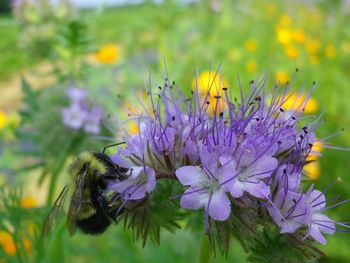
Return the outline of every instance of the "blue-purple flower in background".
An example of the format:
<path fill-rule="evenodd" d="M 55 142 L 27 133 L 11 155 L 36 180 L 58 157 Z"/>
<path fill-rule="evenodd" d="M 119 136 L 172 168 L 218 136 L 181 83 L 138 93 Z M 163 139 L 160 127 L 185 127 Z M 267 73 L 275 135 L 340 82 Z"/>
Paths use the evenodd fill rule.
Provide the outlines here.
<path fill-rule="evenodd" d="M 83 129 L 87 133 L 95 134 L 99 134 L 101 127 L 100 127 L 103 116 L 103 111 L 101 107 L 96 105 L 89 107 L 89 102 L 87 96 L 87 91 L 83 89 L 75 87 L 70 87 L 67 91 L 67 95 L 70 101 L 70 105 L 61 109 L 62 120 L 64 125 L 70 128 L 75 129 Z"/>

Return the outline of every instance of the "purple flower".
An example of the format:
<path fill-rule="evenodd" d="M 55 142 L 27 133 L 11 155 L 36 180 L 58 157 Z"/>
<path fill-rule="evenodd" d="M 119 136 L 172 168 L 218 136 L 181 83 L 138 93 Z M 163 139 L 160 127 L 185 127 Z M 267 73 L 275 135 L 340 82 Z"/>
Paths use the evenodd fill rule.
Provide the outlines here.
<path fill-rule="evenodd" d="M 142 107 L 142 113 L 129 115 L 131 119 L 139 124 L 139 134 L 124 134 L 121 139 L 126 143 L 118 151 L 113 160 L 119 165 L 130 168 L 128 178 L 110 185 L 109 189 L 122 195 L 126 200 L 142 198 L 155 189 L 156 179 L 165 178 L 179 181 L 186 188 L 181 195 L 180 205 L 184 208 L 195 210 L 204 208 L 208 228 L 208 217 L 220 221 L 227 220 L 231 213 L 231 202 L 254 203 L 256 208 L 256 203 L 262 203 L 260 207 L 271 215 L 270 220 L 276 223 L 282 233 L 291 233 L 308 230 L 307 235 L 324 244 L 324 233 L 333 234 L 336 224 L 342 224 L 333 221 L 322 213 L 326 209 L 324 195 L 312 189 L 305 193 L 301 179 L 303 168 L 316 140 L 315 130 L 319 125 L 319 119 L 314 119 L 308 123 L 308 117 L 300 121 L 303 113 L 302 109 L 290 110 L 284 108 L 291 90 L 276 86 L 271 91 L 265 88 L 267 79 L 265 77 L 258 81 L 253 81 L 247 94 L 240 93 L 240 99 L 232 98 L 227 87 L 218 90 L 214 98 L 205 97 L 211 92 L 199 92 L 197 86 L 190 96 L 185 95 L 177 86 L 166 78 L 163 86 L 159 86 L 156 91 L 150 87 L 146 90 L 150 99 L 150 108 L 144 102 L 144 97 L 137 100 Z M 92 118 L 91 131 L 97 131 L 97 118 Z"/>
<path fill-rule="evenodd" d="M 180 205 L 185 208 L 195 210 L 202 208 L 205 208 L 206 214 L 206 218 L 209 216 L 214 219 L 220 221 L 224 221 L 230 216 L 231 210 L 231 204 L 224 190 L 221 185 L 226 178 L 225 176 L 226 170 L 222 168 L 218 168 L 215 161 L 211 163 L 204 163 L 203 167 L 193 166 L 185 166 L 176 170 L 176 175 L 182 185 L 190 186 L 183 194 L 180 201 Z"/>
<path fill-rule="evenodd" d="M 270 205 L 267 207 L 269 212 L 271 216 L 275 222 L 280 228 L 282 233 L 293 233 L 299 228 L 307 221 L 308 217 L 308 209 L 305 203 L 305 196 L 302 194 L 289 191 L 287 189 L 281 188 L 274 199 L 270 201 Z"/>
<path fill-rule="evenodd" d="M 78 103 L 79 103 L 85 100 L 87 94 L 86 90 L 79 88 L 72 86 L 74 87 L 70 87 L 67 91 L 67 95 L 70 100 L 73 104 Z"/>
<path fill-rule="evenodd" d="M 300 187 L 302 173 L 301 175 L 302 170 L 295 165 L 289 164 L 283 164 L 285 165 L 281 165 L 276 173 L 276 184 L 275 182 L 276 187 L 283 187 L 283 188 L 293 192 L 298 192 Z"/>
<path fill-rule="evenodd" d="M 87 110 L 79 104 L 75 103 L 66 108 L 63 108 L 61 111 L 63 121 L 64 125 L 65 125 L 70 128 L 77 129 L 82 128 L 86 120 L 87 120 L 88 114 Z"/>
<path fill-rule="evenodd" d="M 331 234 L 336 233 L 335 222 L 328 217 L 322 213 L 326 205 L 326 199 L 323 193 L 317 190 L 313 190 L 313 186 L 311 186 L 307 192 L 305 196 L 305 204 L 308 206 L 310 213 L 307 225 L 309 229 L 307 236 L 312 236 L 316 240 L 322 244 L 326 244 L 327 242 L 322 233 Z"/>
<path fill-rule="evenodd" d="M 271 176 L 277 166 L 278 162 L 275 158 L 265 155 L 260 155 L 256 154 L 255 148 L 250 144 L 246 144 L 239 147 L 237 151 L 236 158 L 227 164 L 230 168 L 230 177 L 225 183 L 225 187 L 231 194 L 234 198 L 238 198 L 242 196 L 246 192 L 247 192 L 256 197 L 261 198 L 266 198 L 270 193 L 270 188 L 267 184 L 263 179 Z M 229 160 L 231 158 L 226 158 Z"/>
<path fill-rule="evenodd" d="M 94 106 L 89 113 L 85 123 L 84 126 L 84 131 L 88 133 L 97 134 L 100 132 L 100 124 L 103 116 L 103 112 L 101 108 L 97 106 Z"/>
<path fill-rule="evenodd" d="M 111 160 L 118 165 L 122 167 L 128 167 L 129 170 L 127 175 L 128 177 L 127 179 L 114 183 L 110 185 L 110 190 L 117 192 L 121 194 L 125 200 L 135 200 L 144 198 L 146 195 L 146 193 L 149 193 L 155 188 L 156 184 L 155 172 L 152 168 L 145 166 L 134 166 L 131 162 L 124 159 L 118 155 L 111 156 Z"/>

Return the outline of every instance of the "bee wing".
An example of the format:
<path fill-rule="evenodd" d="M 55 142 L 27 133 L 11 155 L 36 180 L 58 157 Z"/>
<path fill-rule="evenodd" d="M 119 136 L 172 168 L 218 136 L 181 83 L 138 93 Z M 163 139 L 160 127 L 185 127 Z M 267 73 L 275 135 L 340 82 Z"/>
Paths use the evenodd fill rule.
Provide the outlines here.
<path fill-rule="evenodd" d="M 84 167 L 82 172 L 78 175 L 76 183 L 76 187 L 71 199 L 70 205 L 68 210 L 67 221 L 67 227 L 69 232 L 71 236 L 75 234 L 76 230 L 76 224 L 84 201 L 83 198 L 83 194 L 85 179 L 88 173 L 88 167 Z"/>
<path fill-rule="evenodd" d="M 69 185 L 66 185 L 62 190 L 58 197 L 55 201 L 48 214 L 44 222 L 42 231 L 42 235 L 45 237 L 46 237 L 54 226 L 56 222 L 56 220 L 62 208 L 69 189 Z"/>

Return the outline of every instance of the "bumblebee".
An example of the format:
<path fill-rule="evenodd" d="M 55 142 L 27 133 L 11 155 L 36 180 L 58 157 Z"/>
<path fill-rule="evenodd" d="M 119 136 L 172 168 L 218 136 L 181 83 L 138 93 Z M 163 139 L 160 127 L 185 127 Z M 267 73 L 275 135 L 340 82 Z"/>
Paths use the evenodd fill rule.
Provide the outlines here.
<path fill-rule="evenodd" d="M 128 168 L 121 167 L 113 163 L 109 157 L 103 151 L 102 153 L 90 152 L 83 152 L 73 161 L 69 169 L 73 181 L 73 185 L 66 185 L 58 196 L 45 221 L 43 227 L 43 236 L 47 236 L 55 223 L 57 217 L 64 204 L 69 188 L 72 186 L 73 190 L 69 206 L 67 217 L 67 227 L 70 235 L 74 235 L 77 228 L 87 234 L 96 235 L 104 232 L 111 224 L 117 220 L 117 216 L 123 212 L 124 208 L 122 207 L 120 199 L 115 196 L 108 200 L 103 194 L 107 187 L 108 182 L 115 180 L 124 180 L 127 176 Z"/>

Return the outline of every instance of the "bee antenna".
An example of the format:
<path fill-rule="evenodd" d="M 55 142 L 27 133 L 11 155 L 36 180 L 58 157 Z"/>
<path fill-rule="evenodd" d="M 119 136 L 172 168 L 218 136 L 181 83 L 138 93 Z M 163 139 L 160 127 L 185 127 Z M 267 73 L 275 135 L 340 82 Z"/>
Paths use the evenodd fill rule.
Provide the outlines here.
<path fill-rule="evenodd" d="M 123 144 L 125 144 L 125 142 L 119 142 L 121 143 L 112 144 L 104 147 L 102 153 L 105 153 L 106 149 L 110 148 L 111 147 L 117 146 Z"/>

